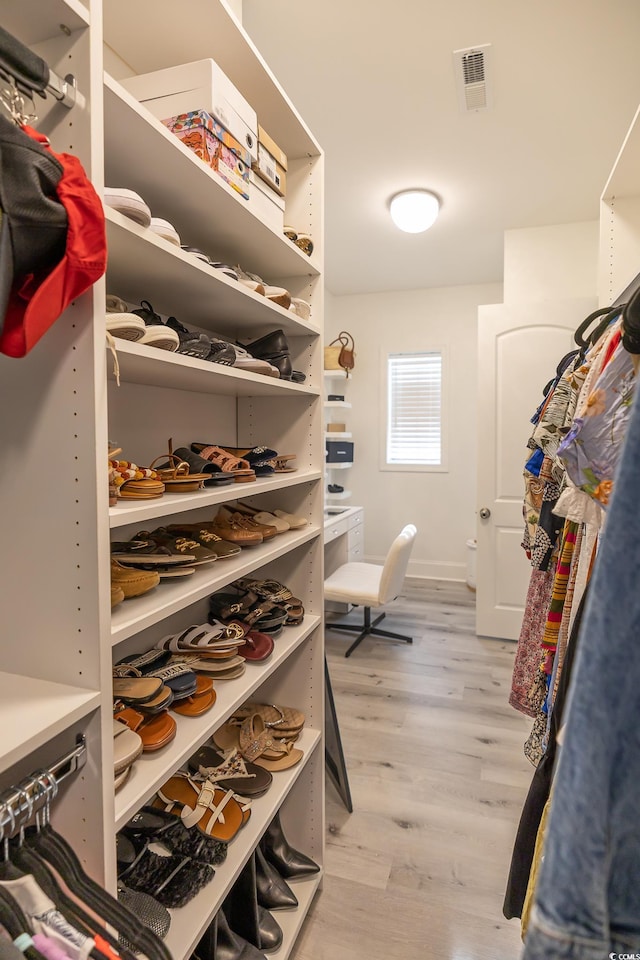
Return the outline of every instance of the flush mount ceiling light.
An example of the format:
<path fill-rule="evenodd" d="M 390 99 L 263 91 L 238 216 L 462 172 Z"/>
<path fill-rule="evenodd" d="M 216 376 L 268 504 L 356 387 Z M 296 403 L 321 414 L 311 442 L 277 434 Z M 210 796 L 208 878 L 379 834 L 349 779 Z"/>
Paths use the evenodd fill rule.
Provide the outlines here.
<path fill-rule="evenodd" d="M 393 221 L 398 228 L 409 233 L 418 233 L 423 232 L 430 228 L 437 218 L 440 206 L 440 200 L 430 191 L 420 189 L 401 191 L 392 197 L 390 203 L 390 211 Z"/>

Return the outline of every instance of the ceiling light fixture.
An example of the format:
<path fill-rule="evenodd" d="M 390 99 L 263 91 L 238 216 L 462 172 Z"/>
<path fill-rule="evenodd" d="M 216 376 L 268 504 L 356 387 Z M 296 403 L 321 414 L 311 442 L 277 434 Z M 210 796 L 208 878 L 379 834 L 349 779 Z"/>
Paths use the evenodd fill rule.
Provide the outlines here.
<path fill-rule="evenodd" d="M 394 223 L 399 229 L 409 233 L 420 233 L 429 229 L 437 218 L 440 207 L 440 201 L 432 192 L 422 189 L 413 189 L 399 192 L 392 197 L 390 203 L 390 212 Z"/>

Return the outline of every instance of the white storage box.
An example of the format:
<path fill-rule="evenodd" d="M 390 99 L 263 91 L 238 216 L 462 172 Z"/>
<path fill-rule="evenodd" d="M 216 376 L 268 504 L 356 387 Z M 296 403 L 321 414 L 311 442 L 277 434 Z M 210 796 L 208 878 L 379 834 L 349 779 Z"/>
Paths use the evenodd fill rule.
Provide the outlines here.
<path fill-rule="evenodd" d="M 254 215 L 276 232 L 283 233 L 284 227 L 284 200 L 280 197 L 264 183 L 254 171 L 250 169 L 249 174 L 250 185 L 249 198 L 249 206 Z"/>
<path fill-rule="evenodd" d="M 250 153 L 253 161 L 257 161 L 258 131 L 257 114 L 216 63 L 211 59 L 205 59 L 121 80 L 122 85 L 154 115 L 161 120 L 198 110 L 204 110 L 220 122 Z"/>

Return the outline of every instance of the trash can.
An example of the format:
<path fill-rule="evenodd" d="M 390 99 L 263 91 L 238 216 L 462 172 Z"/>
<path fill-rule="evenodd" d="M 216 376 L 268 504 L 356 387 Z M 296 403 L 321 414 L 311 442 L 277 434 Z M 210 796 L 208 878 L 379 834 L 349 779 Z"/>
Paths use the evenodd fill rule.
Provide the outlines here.
<path fill-rule="evenodd" d="M 467 551 L 467 567 L 466 584 L 469 589 L 475 592 L 476 590 L 476 564 L 477 542 L 475 539 L 470 539 L 466 541 Z"/>

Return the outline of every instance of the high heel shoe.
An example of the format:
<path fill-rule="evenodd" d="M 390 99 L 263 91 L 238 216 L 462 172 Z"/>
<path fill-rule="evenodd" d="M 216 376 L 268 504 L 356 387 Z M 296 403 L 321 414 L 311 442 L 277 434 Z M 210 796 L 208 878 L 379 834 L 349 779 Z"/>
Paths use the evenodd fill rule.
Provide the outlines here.
<path fill-rule="evenodd" d="M 255 855 L 251 855 L 223 904 L 225 916 L 231 929 L 238 935 L 260 950 L 269 951 L 278 949 L 282 943 L 283 933 L 278 923 L 266 909 L 258 904 L 257 895 Z"/>
<path fill-rule="evenodd" d="M 298 901 L 292 890 L 275 869 L 266 859 L 259 845 L 255 851 L 256 879 L 256 887 L 258 904 L 268 910 L 290 909 L 298 907 Z"/>
<path fill-rule="evenodd" d="M 291 847 L 284 835 L 278 812 L 262 837 L 261 846 L 265 857 L 284 879 L 301 879 L 319 872 L 320 868 L 311 858 Z"/>
<path fill-rule="evenodd" d="M 214 920 L 196 948 L 194 955 L 202 960 L 266 960 L 262 952 L 232 930 L 221 908 L 216 915 Z"/>

